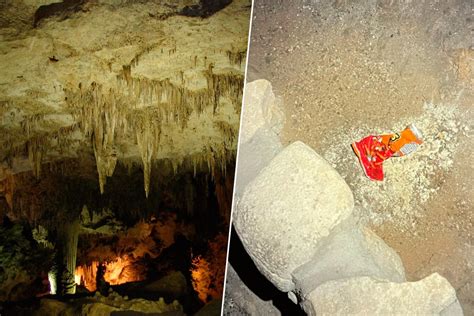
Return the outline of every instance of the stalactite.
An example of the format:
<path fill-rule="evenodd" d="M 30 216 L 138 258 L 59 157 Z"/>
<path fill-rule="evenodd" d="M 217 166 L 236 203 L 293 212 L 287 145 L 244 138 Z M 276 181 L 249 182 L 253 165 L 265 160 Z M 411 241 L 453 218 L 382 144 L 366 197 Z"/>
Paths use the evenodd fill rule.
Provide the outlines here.
<path fill-rule="evenodd" d="M 213 72 L 213 64 L 210 64 L 207 71 L 205 73 L 207 80 L 208 90 L 213 94 L 212 99 L 212 103 L 214 107 L 214 114 L 217 110 L 217 107 L 219 103 L 221 96 L 225 96 L 229 98 L 233 103 L 237 113 L 239 113 L 239 109 L 241 105 L 242 91 L 243 91 L 244 79 L 241 74 L 217 74 Z"/>
<path fill-rule="evenodd" d="M 172 169 L 173 169 L 173 173 L 176 175 L 178 171 L 179 162 L 175 159 L 171 159 Z"/>
<path fill-rule="evenodd" d="M 99 178 L 99 185 L 101 194 L 103 194 L 105 188 L 106 178 L 112 176 L 116 166 L 117 160 L 117 156 L 114 150 L 106 151 L 103 149 L 97 149 L 97 148 L 94 142 L 93 145 L 94 153 L 96 161 L 96 165 Z"/>
<path fill-rule="evenodd" d="M 231 50 L 227 50 L 226 53 L 230 63 L 234 65 L 237 65 L 241 66 L 246 57 L 246 50 L 240 51 Z"/>
<path fill-rule="evenodd" d="M 144 185 L 146 197 L 148 197 L 150 189 L 150 181 L 152 165 L 152 159 L 155 152 L 157 150 L 161 135 L 160 124 L 154 124 L 155 122 L 152 115 L 147 115 L 142 112 L 141 115 L 135 117 L 133 121 L 134 126 L 136 133 L 137 142 L 141 157 L 143 165 L 144 181 Z"/>
<path fill-rule="evenodd" d="M 144 181 L 144 185 L 146 196 L 147 198 L 149 194 L 150 183 L 151 169 L 151 162 L 153 154 L 153 142 L 151 141 L 151 137 L 148 127 L 144 130 L 137 130 L 137 141 L 141 156 L 143 165 Z"/>
<path fill-rule="evenodd" d="M 134 76 L 132 72 L 142 56 L 146 52 L 146 48 L 131 60 L 130 64 L 123 66 L 122 70 L 117 76 L 117 85 L 106 90 L 100 84 L 92 83 L 88 88 L 80 84 L 79 89 L 66 89 L 67 102 L 73 110 L 74 115 L 78 118 L 85 134 L 91 138 L 96 160 L 100 189 L 103 193 L 107 176 L 112 176 L 117 162 L 117 156 L 115 148 L 115 141 L 116 135 L 135 135 L 139 149 L 143 166 L 145 190 L 147 197 L 150 189 L 151 165 L 159 146 L 159 137 L 162 124 L 176 123 L 182 130 L 186 127 L 193 112 L 201 115 L 210 105 L 216 113 L 223 97 L 231 102 L 238 113 L 240 109 L 243 87 L 243 76 L 239 73 L 214 73 L 214 65 L 204 58 L 207 68 L 204 74 L 207 81 L 207 89 L 193 90 L 187 89 L 184 84 L 184 73 L 180 72 L 181 84 L 175 84 L 168 79 L 158 80 Z M 229 148 L 235 147 L 236 139 L 236 128 L 224 122 L 217 122 L 215 128 L 224 134 L 224 145 L 215 144 L 207 148 L 200 154 L 201 158 L 193 158 L 191 165 L 195 173 L 205 162 L 210 173 L 215 173 L 218 169 L 224 171 L 229 154 Z M 244 52 L 236 52 L 232 50 L 227 53 L 229 58 L 236 63 L 244 57 Z M 173 172 L 177 174 L 181 161 L 172 161 Z M 151 121 L 151 126 L 156 126 L 156 130 L 149 126 Z"/>
<path fill-rule="evenodd" d="M 226 148 L 234 148 L 236 147 L 237 139 L 237 133 L 238 127 L 230 124 L 228 122 L 224 121 L 214 121 L 214 126 L 219 132 L 223 137 L 223 142 Z"/>
<path fill-rule="evenodd" d="M 112 89 L 104 92 L 102 86 L 93 82 L 88 89 L 83 90 L 82 83 L 79 87 L 79 92 L 74 92 L 71 90 L 66 90 L 67 99 L 69 104 L 73 110 L 75 115 L 81 123 L 81 126 L 86 136 L 90 136 L 95 156 L 99 182 L 100 192 L 103 193 L 107 177 L 111 177 L 115 169 L 117 158 L 116 150 L 114 145 L 117 126 L 124 121 L 121 118 L 125 117 L 127 112 L 122 100 L 118 99 Z M 130 66 L 124 72 L 130 71 Z"/>
<path fill-rule="evenodd" d="M 34 138 L 28 140 L 26 144 L 28 152 L 28 156 L 30 163 L 32 167 L 33 173 L 36 178 L 39 179 L 41 174 L 41 165 L 43 156 L 44 146 L 44 142 L 42 142 L 42 139 Z"/>

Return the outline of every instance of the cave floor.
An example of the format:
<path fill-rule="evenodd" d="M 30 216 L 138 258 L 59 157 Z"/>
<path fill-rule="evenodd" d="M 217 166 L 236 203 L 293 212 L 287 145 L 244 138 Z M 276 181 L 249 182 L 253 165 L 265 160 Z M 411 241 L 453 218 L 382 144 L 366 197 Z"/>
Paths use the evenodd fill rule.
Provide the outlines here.
<path fill-rule="evenodd" d="M 469 34 L 473 27 L 473 19 L 469 1 L 449 1 L 442 3 L 399 1 L 373 1 L 356 4 L 346 1 L 303 1 L 293 2 L 258 0 L 254 4 L 254 13 L 247 76 L 248 81 L 263 78 L 272 82 L 275 93 L 281 97 L 286 115 L 286 123 L 281 137 L 285 145 L 297 140 L 305 142 L 328 160 L 341 174 L 354 192 L 357 216 L 398 252 L 404 264 L 408 281 L 415 281 L 436 271 L 447 278 L 454 287 L 466 315 L 474 315 L 474 275 L 473 226 L 474 175 L 471 160 L 473 153 L 474 52 Z M 375 183 L 365 178 L 356 158 L 350 148 L 350 143 L 373 133 L 396 132 L 413 122 L 423 131 L 425 141 L 418 151 L 406 157 L 388 160 L 384 165 L 385 182 Z"/>

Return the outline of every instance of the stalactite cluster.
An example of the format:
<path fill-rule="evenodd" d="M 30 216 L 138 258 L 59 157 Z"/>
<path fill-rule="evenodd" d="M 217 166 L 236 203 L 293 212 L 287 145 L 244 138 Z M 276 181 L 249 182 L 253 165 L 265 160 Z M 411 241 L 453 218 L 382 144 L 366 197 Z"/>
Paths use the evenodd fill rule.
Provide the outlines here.
<path fill-rule="evenodd" d="M 241 51 L 231 50 L 227 50 L 226 53 L 230 63 L 236 65 L 242 65 L 243 61 L 245 61 L 246 55 L 246 50 Z"/>
<path fill-rule="evenodd" d="M 224 145 L 228 148 L 236 148 L 236 144 L 238 133 L 238 126 L 236 126 L 232 125 L 225 121 L 215 121 L 214 123 L 214 127 L 218 130 L 219 130 L 223 138 Z"/>
<path fill-rule="evenodd" d="M 118 82 L 116 88 L 106 89 L 94 82 L 87 89 L 80 84 L 78 89 L 65 89 L 68 103 L 79 121 L 86 136 L 90 137 L 95 154 L 100 187 L 100 192 L 104 192 L 106 178 L 112 176 L 117 162 L 117 156 L 115 142 L 117 135 L 135 135 L 141 158 L 144 174 L 144 186 L 147 197 L 149 193 L 153 157 L 155 157 L 159 147 L 162 124 L 175 123 L 182 129 L 186 128 L 188 120 L 193 112 L 202 113 L 206 107 L 212 106 L 216 113 L 221 97 L 226 97 L 234 104 L 236 112 L 240 111 L 243 85 L 243 76 L 236 74 L 214 74 L 212 63 L 204 74 L 207 81 L 208 88 L 195 91 L 186 89 L 184 85 L 179 86 L 173 83 L 169 79 L 157 80 L 132 76 L 132 68 L 139 63 L 139 56 L 136 56 L 129 65 L 124 65 L 121 73 L 117 76 Z M 222 122 L 215 126 L 224 133 L 226 140 L 222 146 L 204 148 L 200 158 L 192 158 L 194 170 L 205 161 L 210 171 L 215 170 L 217 165 L 224 169 L 228 159 L 229 145 L 235 145 L 233 140 L 237 137 L 235 132 L 231 127 Z M 183 162 L 179 158 L 171 161 L 174 173 Z"/>
<path fill-rule="evenodd" d="M 215 113 L 221 97 L 226 97 L 230 99 L 234 105 L 236 113 L 240 113 L 241 102 L 243 87 L 244 83 L 243 76 L 239 74 L 217 74 L 213 72 L 212 64 L 206 73 L 206 75 L 208 86 L 208 90 L 212 91 L 213 99 L 214 111 Z"/>
<path fill-rule="evenodd" d="M 70 135 L 78 129 L 78 124 L 74 123 L 66 126 L 57 126 L 51 117 L 58 114 L 55 110 L 41 103 L 36 104 L 32 104 L 23 98 L 20 97 L 7 100 L 0 101 L 0 117 L 3 126 L 0 126 L 0 130 L 3 137 L 0 146 L 0 161 L 5 161 L 11 165 L 13 158 L 18 157 L 27 156 L 30 162 L 33 172 L 38 179 L 41 173 L 41 167 L 44 157 L 47 152 L 55 151 L 57 153 L 62 153 L 71 148 L 72 143 L 77 142 L 77 140 L 72 140 Z"/>
<path fill-rule="evenodd" d="M 143 165 L 144 181 L 144 185 L 146 196 L 147 198 L 150 190 L 150 181 L 151 175 L 152 159 L 154 154 L 157 149 L 160 139 L 160 133 L 161 133 L 159 124 L 154 123 L 153 116 L 145 116 L 142 111 L 141 115 L 135 117 L 135 121 L 139 117 L 141 124 L 135 124 L 135 128 L 137 141 L 138 146 Z"/>
<path fill-rule="evenodd" d="M 28 157 L 32 166 L 33 173 L 38 180 L 40 178 L 41 170 L 41 166 L 43 154 L 43 151 L 45 147 L 42 141 L 45 140 L 40 138 L 34 137 L 36 138 L 30 138 L 26 144 L 28 151 Z"/>
<path fill-rule="evenodd" d="M 111 90 L 104 92 L 103 87 L 93 81 L 89 88 L 83 88 L 81 83 L 77 91 L 65 90 L 67 100 L 75 115 L 81 123 L 81 127 L 86 137 L 90 138 L 95 155 L 100 189 L 103 194 L 107 176 L 108 177 L 112 176 L 117 162 L 117 154 L 114 146 L 117 126 L 121 123 L 122 127 L 126 122 L 118 120 L 126 116 L 126 107 L 121 99 L 114 93 Z"/>
<path fill-rule="evenodd" d="M 182 130 L 186 128 L 192 115 L 201 115 L 211 106 L 215 115 L 222 104 L 233 104 L 236 115 L 240 113 L 244 78 L 239 72 L 221 73 L 215 71 L 213 63 L 204 55 L 204 65 L 208 68 L 202 72 L 202 78 L 207 81 L 207 88 L 192 90 L 187 87 L 184 72 L 180 71 L 181 81 L 177 83 L 169 79 L 151 79 L 133 73 L 143 56 L 163 44 L 161 41 L 144 46 L 116 76 L 117 82 L 95 83 L 66 84 L 63 89 L 69 114 L 59 113 L 51 107 L 30 104 L 32 100 L 23 98 L 0 100 L 0 118 L 4 121 L 7 116 L 14 115 L 16 123 L 10 126 L 2 139 L 0 161 L 6 161 L 11 167 L 14 157 L 28 157 L 34 174 L 39 179 L 41 175 L 41 166 L 55 158 L 50 155 L 62 156 L 66 153 L 75 154 L 74 148 L 79 148 L 85 141 L 75 133 L 80 129 L 86 140 L 90 142 L 94 154 L 100 191 L 104 193 L 107 178 L 112 176 L 119 160 L 124 158 L 118 146 L 124 139 L 134 142 L 139 151 L 143 170 L 145 194 L 149 195 L 153 163 L 159 156 L 162 129 L 164 125 L 174 125 Z M 173 172 L 177 173 L 180 167 L 190 167 L 196 171 L 206 167 L 213 175 L 217 169 L 224 170 L 227 164 L 235 153 L 237 128 L 222 120 L 215 123 L 212 127 L 224 135 L 223 145 L 211 143 L 204 145 L 200 153 L 188 154 L 188 157 L 178 157 L 170 160 Z M 50 118 L 54 116 L 72 114 L 75 122 L 71 125 L 58 127 Z M 246 52 L 233 49 L 225 51 L 231 64 L 241 64 Z M 11 114 L 15 108 L 23 108 L 22 112 Z M 176 53 L 176 44 L 169 53 Z M 196 55 L 195 64 L 199 61 Z"/>

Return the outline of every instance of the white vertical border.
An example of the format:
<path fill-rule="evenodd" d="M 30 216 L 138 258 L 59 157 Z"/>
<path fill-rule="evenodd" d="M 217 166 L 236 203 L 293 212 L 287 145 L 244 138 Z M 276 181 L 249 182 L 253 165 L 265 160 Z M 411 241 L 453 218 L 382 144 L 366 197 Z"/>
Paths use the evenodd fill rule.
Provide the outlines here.
<path fill-rule="evenodd" d="M 227 251 L 226 255 L 225 268 L 225 272 L 223 288 L 222 296 L 221 311 L 220 315 L 223 316 L 225 299 L 225 294 L 227 277 L 229 253 L 230 249 L 230 245 L 232 226 L 232 220 L 234 209 L 235 190 L 237 179 L 238 160 L 240 147 L 241 132 L 243 119 L 245 95 L 247 80 L 248 61 L 249 57 L 251 37 L 251 33 L 253 22 L 254 0 L 251 0 L 251 9 L 249 23 L 249 27 L 247 47 L 245 68 L 244 77 L 244 83 L 242 99 L 240 120 L 239 127 L 239 134 L 238 138 L 236 156 L 236 160 L 234 174 L 234 178 L 232 200 L 231 212 L 229 221 L 228 240 Z"/>

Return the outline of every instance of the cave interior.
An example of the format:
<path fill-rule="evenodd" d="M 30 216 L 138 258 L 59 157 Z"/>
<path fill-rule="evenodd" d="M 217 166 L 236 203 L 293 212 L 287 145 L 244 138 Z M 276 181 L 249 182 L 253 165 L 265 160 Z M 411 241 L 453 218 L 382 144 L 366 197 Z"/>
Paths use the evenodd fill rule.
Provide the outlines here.
<path fill-rule="evenodd" d="M 250 1 L 154 1 L 91 0 L 74 1 L 23 0 L 0 4 L 0 152 L 0 314 L 17 315 L 76 313 L 90 315 L 120 311 L 194 313 L 211 303 L 219 310 L 224 276 L 236 150 L 242 94 L 250 8 Z"/>

